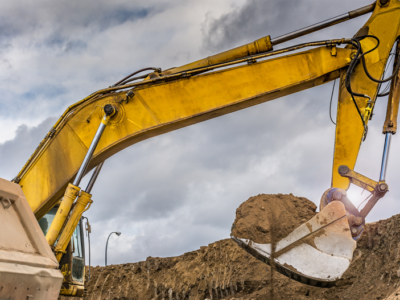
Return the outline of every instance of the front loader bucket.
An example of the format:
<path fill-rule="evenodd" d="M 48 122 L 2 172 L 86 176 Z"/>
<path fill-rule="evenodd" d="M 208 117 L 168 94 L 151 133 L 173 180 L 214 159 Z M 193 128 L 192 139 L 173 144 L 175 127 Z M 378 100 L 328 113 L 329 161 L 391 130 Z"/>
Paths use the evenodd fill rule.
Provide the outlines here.
<path fill-rule="evenodd" d="M 347 270 L 351 263 L 356 244 L 351 235 L 344 205 L 338 201 L 334 201 L 326 206 L 323 210 L 310 220 L 297 228 L 287 236 L 279 241 L 275 245 L 269 244 L 261 244 L 255 243 L 250 240 L 232 236 L 232 239 L 241 247 L 254 256 L 262 261 L 274 266 L 282 274 L 300 282 L 314 286 L 325 287 L 331 287 L 343 274 Z"/>

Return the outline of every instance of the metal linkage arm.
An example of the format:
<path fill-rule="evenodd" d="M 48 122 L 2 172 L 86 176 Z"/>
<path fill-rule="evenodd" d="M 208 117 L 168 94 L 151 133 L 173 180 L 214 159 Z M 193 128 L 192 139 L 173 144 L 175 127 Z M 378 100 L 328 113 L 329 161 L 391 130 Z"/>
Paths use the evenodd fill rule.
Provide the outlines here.
<path fill-rule="evenodd" d="M 339 167 L 338 171 L 341 176 L 349 178 L 351 183 L 356 185 L 372 193 L 374 192 L 376 186 L 379 183 L 367 177 L 352 170 L 347 166 L 343 165 Z"/>
<path fill-rule="evenodd" d="M 104 164 L 104 161 L 103 161 L 96 167 L 93 173 L 85 190 L 85 192 L 89 193 L 90 194 L 95 182 L 96 181 L 101 170 Z"/>
<path fill-rule="evenodd" d="M 374 206 L 378 201 L 380 199 L 388 192 L 388 185 L 382 179 L 382 172 L 381 174 L 379 183 L 350 169 L 348 166 L 339 166 L 339 173 L 341 176 L 349 178 L 350 182 L 362 188 L 367 190 L 372 193 L 372 197 L 363 208 L 360 213 L 363 218 L 367 218 L 366 217 Z M 388 148 L 386 142 L 383 157 L 382 166 L 386 165 L 387 161 L 388 153 Z"/>

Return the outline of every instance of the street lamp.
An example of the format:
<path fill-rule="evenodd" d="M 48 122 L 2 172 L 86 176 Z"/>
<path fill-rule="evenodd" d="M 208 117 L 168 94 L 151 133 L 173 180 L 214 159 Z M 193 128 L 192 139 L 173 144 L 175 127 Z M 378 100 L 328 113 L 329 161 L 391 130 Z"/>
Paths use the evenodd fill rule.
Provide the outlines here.
<path fill-rule="evenodd" d="M 114 233 L 118 236 L 122 235 L 121 234 L 121 232 L 111 232 L 108 237 L 106 244 L 105 253 L 105 266 L 107 266 L 107 249 L 108 243 L 110 236 Z"/>

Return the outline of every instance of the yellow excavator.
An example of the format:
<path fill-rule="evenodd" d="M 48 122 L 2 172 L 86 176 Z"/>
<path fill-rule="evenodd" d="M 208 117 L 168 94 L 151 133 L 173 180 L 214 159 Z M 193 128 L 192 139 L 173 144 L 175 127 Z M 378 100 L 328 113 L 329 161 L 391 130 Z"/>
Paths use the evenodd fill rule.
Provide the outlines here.
<path fill-rule="evenodd" d="M 269 35 L 250 43 L 183 66 L 162 71 L 158 68 L 144 68 L 126 77 L 110 87 L 98 91 L 68 107 L 42 141 L 12 182 L 0 178 L 0 299 L 56 299 L 60 295 L 83 297 L 85 270 L 82 215 L 92 204 L 91 190 L 105 160 L 125 148 L 143 140 L 329 82 L 340 79 L 331 187 L 321 196 L 320 213 L 275 244 L 258 244 L 244 237 L 231 236 L 245 250 L 267 263 L 273 262 L 278 271 L 294 279 L 313 286 L 330 287 L 337 281 L 351 264 L 357 241 L 363 233 L 366 218 L 373 207 L 389 191 L 385 176 L 387 167 L 391 136 L 396 133 L 398 108 L 400 99 L 399 72 L 400 0 L 379 0 L 372 4 L 339 16 L 273 39 Z M 368 178 L 354 171 L 357 156 L 362 142 L 367 138 L 368 128 L 377 98 L 382 96 L 389 96 L 386 119 L 383 128 L 385 137 L 381 172 L 378 180 Z M 366 24 L 352 37 L 310 42 L 275 50 L 274 46 L 367 13 L 373 13 Z M 346 191 L 351 183 L 370 191 L 371 197 L 360 212 L 347 197 Z M 96 167 L 86 189 L 80 187 L 83 176 Z M 394 57 L 393 73 L 384 79 L 389 57 Z M 386 82 L 390 85 L 390 92 L 381 91 L 381 85 Z"/>

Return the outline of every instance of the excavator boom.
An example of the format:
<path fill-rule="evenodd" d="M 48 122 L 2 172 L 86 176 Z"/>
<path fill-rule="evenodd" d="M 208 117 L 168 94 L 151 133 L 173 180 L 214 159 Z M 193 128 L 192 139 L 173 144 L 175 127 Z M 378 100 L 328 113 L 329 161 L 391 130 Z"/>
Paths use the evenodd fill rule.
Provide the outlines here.
<path fill-rule="evenodd" d="M 340 71 L 350 64 L 352 49 L 337 48 L 337 53 L 333 57 L 330 42 L 326 42 L 328 46 L 324 46 L 306 51 L 254 63 L 247 63 L 227 69 L 191 76 L 189 71 L 174 78 L 174 74 L 134 85 L 130 93 L 126 91 L 114 92 L 117 88 L 106 89 L 70 107 L 45 138 L 25 166 L 18 175 L 16 179 L 21 186 L 38 220 L 51 209 L 62 196 L 67 186 L 77 173 L 103 116 L 102 107 L 108 104 L 113 105 L 117 112 L 106 128 L 89 164 L 88 171 L 109 157 L 129 146 L 146 139 L 242 109 L 323 84 L 339 77 Z"/>

